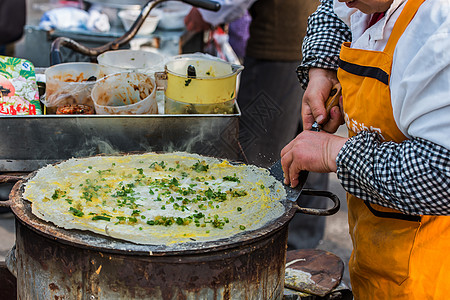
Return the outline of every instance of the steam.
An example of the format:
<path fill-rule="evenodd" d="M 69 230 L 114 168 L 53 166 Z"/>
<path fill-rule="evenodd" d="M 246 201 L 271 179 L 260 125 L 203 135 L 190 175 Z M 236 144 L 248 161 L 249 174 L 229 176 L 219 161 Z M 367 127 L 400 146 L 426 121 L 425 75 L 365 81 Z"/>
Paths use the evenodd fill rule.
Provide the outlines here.
<path fill-rule="evenodd" d="M 83 136 L 84 142 L 80 149 L 74 153 L 74 157 L 86 157 L 100 154 L 111 155 L 117 155 L 122 153 L 157 152 L 164 152 L 168 153 L 177 152 L 182 152 L 195 153 L 209 156 L 225 158 L 236 160 L 236 147 L 233 143 L 237 143 L 237 129 L 233 122 L 225 128 L 220 124 L 213 124 L 207 117 L 199 116 L 200 120 L 191 123 L 190 118 L 186 119 L 183 117 L 166 118 L 163 122 L 156 122 L 157 126 L 154 126 L 151 131 L 145 130 L 139 130 L 135 132 L 130 132 L 128 126 L 132 126 L 138 124 L 141 126 L 147 126 L 152 125 L 146 123 L 142 125 L 139 123 L 134 123 L 131 118 L 131 123 L 126 126 L 111 126 L 115 134 L 107 136 L 102 132 L 91 132 Z M 81 132 L 87 133 L 85 129 L 81 128 Z M 80 123 L 76 124 L 81 127 L 86 127 Z M 142 131 L 142 135 L 137 133 Z"/>
<path fill-rule="evenodd" d="M 238 119 L 234 116 L 188 115 L 178 116 L 180 115 L 166 116 L 132 117 L 121 116 L 106 118 L 96 116 L 75 118 L 61 117 L 46 117 L 30 124 L 27 128 L 39 128 L 39 130 L 23 130 L 21 138 L 27 141 L 27 147 L 17 147 L 18 143 L 5 143 L 3 151 L 9 153 L 9 164 L 2 167 L 8 171 L 33 171 L 47 165 L 74 157 L 82 158 L 101 154 L 106 155 L 117 155 L 123 153 L 138 152 L 185 152 L 237 161 L 239 156 L 238 135 Z"/>
<path fill-rule="evenodd" d="M 86 157 L 95 155 L 100 154 L 112 155 L 116 155 L 120 153 L 119 149 L 114 147 L 114 146 L 99 137 L 93 137 L 93 138 L 85 142 L 83 149 L 79 150 L 80 151 L 75 152 L 74 156 L 77 157 Z"/>

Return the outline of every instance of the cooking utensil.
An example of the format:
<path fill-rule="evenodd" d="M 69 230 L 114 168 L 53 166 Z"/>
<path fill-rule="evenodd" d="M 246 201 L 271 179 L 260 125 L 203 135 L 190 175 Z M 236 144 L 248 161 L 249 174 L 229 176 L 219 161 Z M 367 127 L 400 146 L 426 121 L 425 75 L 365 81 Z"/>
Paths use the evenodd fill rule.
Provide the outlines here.
<path fill-rule="evenodd" d="M 300 195 L 311 195 L 327 197 L 333 201 L 334 205 L 331 209 L 321 209 L 307 208 L 301 207 L 297 205 L 297 210 L 303 213 L 312 215 L 325 216 L 334 214 L 338 211 L 340 207 L 340 203 L 339 198 L 335 195 L 327 191 L 319 191 L 315 190 L 303 189 L 303 187 L 307 179 L 309 172 L 307 171 L 301 171 L 299 175 L 299 183 L 294 189 L 288 185 L 284 185 L 285 190 L 287 195 L 286 199 L 293 202 L 298 202 Z M 279 181 L 283 183 L 284 181 L 284 173 L 282 169 L 281 158 L 269 168 L 269 173 L 273 176 Z"/>
<path fill-rule="evenodd" d="M 236 98 L 236 85 L 237 75 L 243 70 L 243 66 L 229 63 L 207 55 L 199 54 L 187 54 L 177 56 L 173 58 L 166 63 L 165 70 L 167 77 L 167 87 L 165 93 L 166 97 L 178 101 L 191 104 L 212 104 L 223 103 Z"/>
<path fill-rule="evenodd" d="M 165 78 L 165 113 L 170 114 L 228 114 L 233 113 L 235 104 L 237 75 L 243 70 L 243 66 L 232 64 L 204 54 L 187 54 L 175 57 L 167 62 L 165 68 L 165 72 L 155 74 L 155 78 Z"/>
<path fill-rule="evenodd" d="M 213 248 L 220 246 L 233 247 L 233 244 L 242 242 L 246 240 L 248 236 L 259 237 L 267 233 L 265 226 L 261 223 L 262 228 L 252 231 L 247 231 L 227 239 L 208 242 L 204 242 L 202 246 L 198 249 L 199 243 L 186 243 L 178 245 L 136 245 L 132 247 L 135 251 L 142 252 L 138 249 L 142 246 L 145 249 L 149 249 L 155 252 L 167 252 L 176 253 L 187 250 L 195 252 L 204 250 L 209 247 Z M 31 206 L 29 202 L 22 198 L 22 195 L 26 182 L 31 179 L 38 170 L 36 170 L 25 178 L 21 177 L 8 176 L 0 175 L 0 182 L 9 182 L 18 181 L 13 189 L 10 196 L 10 200 L 4 202 L 0 202 L 0 206 L 9 206 L 20 217 L 24 216 L 24 222 L 28 223 L 28 217 L 33 220 L 28 224 L 35 225 L 38 223 L 45 224 L 42 228 L 48 231 L 48 224 L 37 219 L 31 212 Z M 287 221 L 280 221 L 286 217 L 291 217 L 298 211 L 298 207 L 293 201 L 296 196 L 286 198 L 281 201 L 285 207 L 285 214 L 272 222 L 268 222 L 267 227 L 277 228 Z M 90 245 L 99 249 L 116 249 L 121 243 L 125 245 L 130 243 L 115 240 L 114 244 L 104 243 Z M 72 232 L 58 228 L 58 237 L 66 236 L 69 240 L 73 240 Z M 80 243 L 89 245 L 92 241 L 80 238 Z M 330 193 L 333 202 L 339 202 L 336 196 Z M 296 195 L 304 184 L 302 181 L 297 188 Z M 318 214 L 314 211 L 304 210 L 305 213 Z M 322 212 L 322 215 L 329 215 L 329 212 Z M 281 170 L 281 165 L 278 165 L 278 169 Z M 314 194 L 311 190 L 308 194 Z M 292 190 L 289 186 L 287 191 Z M 336 209 L 331 210 L 335 212 Z M 145 250 L 144 253 L 149 251 Z M 121 155 L 127 155 L 126 153 Z M 327 194 L 325 197 L 329 197 Z M 299 212 L 304 212 L 300 210 Z"/>
<path fill-rule="evenodd" d="M 187 74 L 188 78 L 195 78 L 196 76 L 196 70 L 194 66 L 193 65 L 189 65 L 187 69 Z"/>
<path fill-rule="evenodd" d="M 310 195 L 308 190 L 303 189 L 303 186 L 307 179 L 309 172 L 304 170 L 299 173 L 299 179 L 298 177 L 299 184 L 295 188 L 285 185 L 284 184 L 287 195 L 287 199 L 293 201 L 297 201 L 300 195 L 301 194 L 306 195 Z M 340 203 L 338 198 L 330 196 L 328 191 L 314 191 L 314 194 L 324 196 L 330 198 L 334 202 L 334 206 L 330 209 L 325 211 L 318 209 L 303 208 L 299 207 L 298 209 L 303 212 L 308 214 L 321 215 L 330 215 L 336 213 L 340 207 Z M 332 89 L 328 98 L 325 105 L 328 113 L 333 106 L 338 105 L 341 94 L 341 86 L 338 82 Z M 284 182 L 284 174 L 281 163 L 281 159 L 280 159 L 269 168 L 271 175 L 281 182 Z M 311 131 L 320 131 L 320 126 L 316 121 L 312 126 Z"/>

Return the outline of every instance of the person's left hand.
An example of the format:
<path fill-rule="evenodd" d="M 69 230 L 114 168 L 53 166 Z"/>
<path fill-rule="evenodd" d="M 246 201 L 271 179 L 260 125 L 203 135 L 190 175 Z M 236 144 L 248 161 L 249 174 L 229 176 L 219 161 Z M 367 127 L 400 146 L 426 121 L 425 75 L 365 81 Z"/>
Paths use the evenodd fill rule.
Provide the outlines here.
<path fill-rule="evenodd" d="M 283 171 L 285 175 L 285 184 L 294 187 L 298 185 L 298 179 L 300 171 L 304 170 L 321 173 L 336 172 L 336 158 L 340 150 L 347 140 L 347 138 L 342 137 L 324 132 L 304 131 L 281 150 L 281 160 Z"/>
<path fill-rule="evenodd" d="M 202 16 L 198 9 L 194 7 L 193 7 L 186 17 L 185 16 L 184 22 L 186 26 L 186 29 L 190 31 L 197 32 L 205 31 L 211 28 L 211 24 L 208 23 L 204 21 Z"/>
<path fill-rule="evenodd" d="M 343 114 L 342 114 L 339 106 L 332 107 L 328 114 L 325 107 L 325 103 L 329 96 L 332 89 L 338 82 L 336 71 L 322 68 L 309 68 L 309 82 L 304 94 L 302 101 L 302 117 L 304 130 L 310 129 L 315 121 L 322 125 L 322 129 L 333 134 L 343 122 Z"/>

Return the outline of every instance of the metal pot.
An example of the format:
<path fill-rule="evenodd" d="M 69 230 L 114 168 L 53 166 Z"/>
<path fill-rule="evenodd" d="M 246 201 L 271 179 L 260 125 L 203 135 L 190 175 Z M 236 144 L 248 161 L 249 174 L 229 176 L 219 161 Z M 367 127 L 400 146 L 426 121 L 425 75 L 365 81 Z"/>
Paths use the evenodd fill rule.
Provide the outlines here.
<path fill-rule="evenodd" d="M 7 182 L 17 181 L 10 195 L 10 200 L 0 204 L 0 206 L 10 206 L 16 217 L 16 247 L 9 255 L 8 264 L 11 272 L 17 276 L 18 298 L 27 299 L 73 298 L 78 299 L 270 299 L 281 299 L 283 295 L 285 261 L 288 223 L 298 211 L 311 213 L 298 207 L 297 203 L 284 199 L 285 212 L 280 217 L 256 230 L 242 233 L 231 238 L 197 244 L 186 244 L 182 246 L 139 245 L 79 230 L 66 230 L 36 218 L 31 211 L 31 204 L 22 197 L 25 184 L 35 173 L 31 173 L 25 179 L 12 176 L 0 176 L 0 181 Z M 335 213 L 339 207 L 339 201 L 336 196 L 328 192 L 317 192 L 332 199 L 335 205 L 331 210 L 313 210 L 312 214 L 327 215 Z M 315 194 L 307 190 L 305 194 Z"/>
<path fill-rule="evenodd" d="M 165 68 L 167 75 L 167 87 L 165 93 L 166 97 L 178 101 L 187 103 L 204 104 L 209 104 L 222 103 L 236 98 L 236 83 L 237 75 L 243 70 L 243 66 L 233 64 L 220 60 L 211 58 L 206 55 L 195 54 L 193 55 L 188 54 L 175 57 L 166 63 Z"/>
<path fill-rule="evenodd" d="M 187 54 L 175 57 L 166 63 L 165 68 L 165 73 L 167 80 L 167 85 L 165 89 L 166 104 L 165 112 L 169 114 L 196 113 L 232 113 L 236 97 L 237 75 L 242 71 L 244 67 L 226 62 L 207 55 L 199 54 Z"/>

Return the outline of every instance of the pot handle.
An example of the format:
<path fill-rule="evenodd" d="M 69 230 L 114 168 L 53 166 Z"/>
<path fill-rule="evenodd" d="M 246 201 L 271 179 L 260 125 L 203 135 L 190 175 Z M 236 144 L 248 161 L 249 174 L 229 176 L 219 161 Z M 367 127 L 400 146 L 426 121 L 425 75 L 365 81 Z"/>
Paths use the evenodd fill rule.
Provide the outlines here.
<path fill-rule="evenodd" d="M 234 64 L 231 65 L 232 71 L 233 73 L 237 75 L 243 71 L 244 67 L 245 66 Z"/>
<path fill-rule="evenodd" d="M 181 0 L 181 1 L 191 5 L 197 7 L 216 12 L 221 8 L 221 4 L 215 1 L 207 0 Z"/>
<path fill-rule="evenodd" d="M 24 177 L 15 175 L 1 175 L 0 173 L 0 184 L 5 183 L 15 183 L 19 181 L 20 180 L 24 179 Z"/>
<path fill-rule="evenodd" d="M 333 208 L 327 209 L 304 208 L 298 205 L 298 199 L 295 205 L 297 209 L 296 213 L 302 213 L 310 215 L 325 216 L 333 215 L 334 214 L 338 212 L 340 207 L 340 201 L 338 197 L 334 194 L 328 191 L 315 190 L 307 189 L 303 189 L 301 193 L 301 195 L 317 196 L 320 196 L 328 198 L 332 200 L 334 204 Z"/>
<path fill-rule="evenodd" d="M 156 86 L 157 91 L 165 91 L 167 88 L 167 71 L 163 71 L 165 72 L 156 72 L 154 73 Z"/>
<path fill-rule="evenodd" d="M 23 179 L 25 178 L 21 176 L 11 175 L 1 175 L 0 173 L 0 184 L 5 183 L 15 183 Z M 12 203 L 12 201 L 11 200 L 7 200 L 5 201 L 0 201 L 0 207 L 11 207 Z"/>

